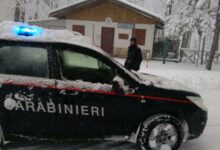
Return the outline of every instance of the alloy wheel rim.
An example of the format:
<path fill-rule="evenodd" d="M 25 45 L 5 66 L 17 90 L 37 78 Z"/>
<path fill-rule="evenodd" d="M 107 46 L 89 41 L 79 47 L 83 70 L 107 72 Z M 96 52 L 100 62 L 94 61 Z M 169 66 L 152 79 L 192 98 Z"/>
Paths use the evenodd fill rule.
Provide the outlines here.
<path fill-rule="evenodd" d="M 157 125 L 157 126 L 153 128 L 152 132 L 150 134 L 148 142 L 150 148 L 153 150 L 169 149 L 172 150 L 175 146 L 177 144 L 178 138 L 178 134 L 176 129 L 172 124 L 168 123 L 162 123 L 164 124 Z"/>

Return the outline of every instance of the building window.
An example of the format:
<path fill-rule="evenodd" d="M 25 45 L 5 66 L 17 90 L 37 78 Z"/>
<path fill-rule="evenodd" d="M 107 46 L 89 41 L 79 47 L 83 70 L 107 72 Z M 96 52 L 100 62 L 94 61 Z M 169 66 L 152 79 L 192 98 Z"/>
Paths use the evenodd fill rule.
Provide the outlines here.
<path fill-rule="evenodd" d="M 124 40 L 128 40 L 129 36 L 128 34 L 119 34 L 118 38 Z"/>
<path fill-rule="evenodd" d="M 145 44 L 146 36 L 146 29 L 133 29 L 133 34 L 132 35 L 134 38 L 135 36 L 137 40 L 137 44 L 140 45 L 145 45 L 146 43 Z"/>
<path fill-rule="evenodd" d="M 83 35 L 85 35 L 85 26 L 81 25 L 73 25 L 72 28 L 73 31 L 81 33 Z"/>

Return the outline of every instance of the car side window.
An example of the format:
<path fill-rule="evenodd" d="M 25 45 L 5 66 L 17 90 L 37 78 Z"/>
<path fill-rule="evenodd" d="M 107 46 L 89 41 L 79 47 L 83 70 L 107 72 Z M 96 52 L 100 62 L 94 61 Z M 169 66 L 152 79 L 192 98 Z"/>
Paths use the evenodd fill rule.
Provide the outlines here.
<path fill-rule="evenodd" d="M 47 49 L 35 47 L 17 46 L 4 46 L 0 47 L 0 73 L 2 74 L 19 75 L 23 76 L 40 77 L 47 78 L 49 77 L 48 68 L 48 62 Z"/>
<path fill-rule="evenodd" d="M 61 70 L 63 79 L 70 80 L 80 80 L 89 82 L 94 83 L 102 83 L 111 84 L 114 77 L 114 70 L 106 64 L 100 60 L 92 56 L 85 54 L 68 50 L 62 50 L 64 51 L 59 51 L 59 58 L 61 66 Z"/>

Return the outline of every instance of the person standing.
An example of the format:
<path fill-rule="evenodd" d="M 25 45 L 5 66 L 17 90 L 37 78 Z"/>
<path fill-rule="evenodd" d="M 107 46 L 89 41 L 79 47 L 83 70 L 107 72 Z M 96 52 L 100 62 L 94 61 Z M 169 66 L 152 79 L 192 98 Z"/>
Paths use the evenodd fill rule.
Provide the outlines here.
<path fill-rule="evenodd" d="M 130 70 L 134 70 L 137 71 L 141 68 L 140 67 L 142 60 L 142 55 L 141 50 L 137 45 L 137 39 L 133 37 L 130 40 L 130 46 L 128 47 L 128 51 L 127 58 L 124 65 L 126 69 Z"/>

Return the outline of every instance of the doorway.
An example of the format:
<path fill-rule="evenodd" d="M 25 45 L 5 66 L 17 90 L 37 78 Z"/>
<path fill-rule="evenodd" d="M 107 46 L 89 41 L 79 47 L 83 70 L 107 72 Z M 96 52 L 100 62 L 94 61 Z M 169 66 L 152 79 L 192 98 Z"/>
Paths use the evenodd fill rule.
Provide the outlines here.
<path fill-rule="evenodd" d="M 114 39 L 115 29 L 110 27 L 102 27 L 101 38 L 101 48 L 106 52 L 111 55 L 113 54 L 114 43 Z"/>

